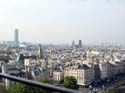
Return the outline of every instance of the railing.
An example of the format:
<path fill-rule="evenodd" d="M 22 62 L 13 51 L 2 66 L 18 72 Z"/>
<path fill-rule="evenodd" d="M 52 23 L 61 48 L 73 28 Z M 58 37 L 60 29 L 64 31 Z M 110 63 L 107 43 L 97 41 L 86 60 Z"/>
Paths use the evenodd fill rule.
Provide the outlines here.
<path fill-rule="evenodd" d="M 11 75 L 5 74 L 0 73 L 0 76 L 1 78 L 11 80 L 15 82 L 18 82 L 28 85 L 41 88 L 42 89 L 53 92 L 66 93 L 78 93 L 78 92 L 70 89 L 64 88 L 59 87 L 51 85 L 38 82 L 34 81 L 21 78 L 17 77 Z"/>

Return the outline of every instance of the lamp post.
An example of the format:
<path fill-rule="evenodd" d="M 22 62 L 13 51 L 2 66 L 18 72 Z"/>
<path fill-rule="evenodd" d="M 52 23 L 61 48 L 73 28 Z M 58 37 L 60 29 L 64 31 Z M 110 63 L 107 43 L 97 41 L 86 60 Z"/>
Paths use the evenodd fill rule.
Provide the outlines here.
<path fill-rule="evenodd" d="M 106 86 L 102 85 L 102 91 L 105 91 L 105 87 Z"/>
<path fill-rule="evenodd" d="M 89 88 L 91 92 L 92 93 L 93 93 L 93 88 L 90 84 Z"/>

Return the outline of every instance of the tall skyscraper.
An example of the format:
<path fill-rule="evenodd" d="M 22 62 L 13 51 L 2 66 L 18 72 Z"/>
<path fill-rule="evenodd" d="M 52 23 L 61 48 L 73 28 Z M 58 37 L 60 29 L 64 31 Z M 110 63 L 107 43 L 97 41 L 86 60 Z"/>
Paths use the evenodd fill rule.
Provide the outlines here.
<path fill-rule="evenodd" d="M 19 44 L 19 30 L 17 29 L 15 29 L 14 36 L 14 42 L 17 47 Z"/>
<path fill-rule="evenodd" d="M 39 44 L 38 51 L 38 56 L 40 59 L 43 58 L 43 52 L 42 54 L 41 44 Z"/>
<path fill-rule="evenodd" d="M 82 46 L 82 40 L 79 40 L 79 44 L 78 44 L 81 49 Z"/>

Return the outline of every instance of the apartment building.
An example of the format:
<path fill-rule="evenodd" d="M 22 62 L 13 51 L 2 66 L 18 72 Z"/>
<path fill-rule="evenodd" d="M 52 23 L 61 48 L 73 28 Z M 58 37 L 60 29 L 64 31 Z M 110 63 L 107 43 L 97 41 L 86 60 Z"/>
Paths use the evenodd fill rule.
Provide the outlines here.
<path fill-rule="evenodd" d="M 72 76 L 76 78 L 78 86 L 79 85 L 83 85 L 83 86 L 91 84 L 91 83 L 93 80 L 93 69 L 92 69 L 86 65 L 84 64 L 85 65 L 80 65 L 75 68 L 65 70 L 64 73 L 64 77 L 68 76 Z M 77 69 L 77 67 L 78 67 L 78 68 Z"/>

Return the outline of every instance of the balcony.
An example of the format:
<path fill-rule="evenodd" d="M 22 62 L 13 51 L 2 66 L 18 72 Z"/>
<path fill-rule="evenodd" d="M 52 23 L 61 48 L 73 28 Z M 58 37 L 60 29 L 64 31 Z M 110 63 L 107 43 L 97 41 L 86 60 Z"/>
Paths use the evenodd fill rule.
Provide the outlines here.
<path fill-rule="evenodd" d="M 8 80 L 18 83 L 16 82 L 21 83 L 25 85 L 27 85 L 32 87 L 36 87 L 40 89 L 50 91 L 49 93 L 51 92 L 52 93 L 78 93 L 78 91 L 76 91 L 69 89 L 64 88 L 55 86 L 48 84 L 41 83 L 34 81 L 21 78 L 6 74 L 1 74 L 0 72 L 0 78 L 2 78 L 2 80 L 5 80 L 3 81 Z M 5 90 L 3 88 L 0 92 L 1 93 L 10 93 L 8 90 L 8 92 Z M 37 92 L 32 92 L 35 93 L 39 93 Z M 5 85 L 5 81 L 3 84 Z M 41 93 L 46 93 L 44 92 L 43 92 Z M 6 90 L 6 87 L 5 88 Z"/>

